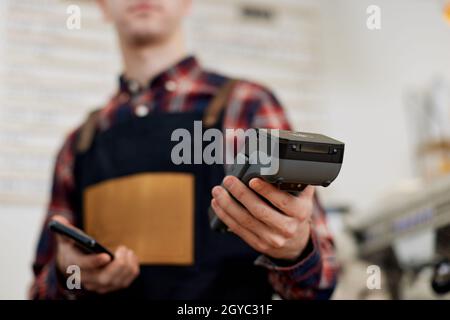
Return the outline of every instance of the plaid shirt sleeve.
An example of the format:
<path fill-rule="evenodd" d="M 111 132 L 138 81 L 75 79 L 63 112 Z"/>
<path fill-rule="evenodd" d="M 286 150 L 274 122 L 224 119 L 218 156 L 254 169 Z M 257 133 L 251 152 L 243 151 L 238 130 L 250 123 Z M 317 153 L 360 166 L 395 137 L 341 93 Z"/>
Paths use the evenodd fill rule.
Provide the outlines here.
<path fill-rule="evenodd" d="M 69 291 L 64 288 L 64 278 L 57 269 L 55 260 L 56 250 L 56 244 L 54 235 L 47 229 L 47 224 L 54 215 L 62 215 L 67 218 L 70 222 L 76 225 L 76 218 L 73 208 L 73 195 L 74 188 L 73 165 L 74 156 L 73 149 L 73 145 L 76 138 L 76 130 L 67 137 L 67 138 L 57 156 L 54 170 L 51 197 L 41 234 L 38 243 L 36 256 L 33 265 L 34 280 L 30 289 L 29 295 L 31 299 L 70 299 L 74 297 L 74 290 Z"/>
<path fill-rule="evenodd" d="M 302 256 L 301 260 L 294 263 L 290 266 L 278 265 L 276 261 L 265 256 L 260 256 L 254 263 L 266 267 L 269 271 L 269 280 L 276 292 L 286 299 L 328 299 L 335 289 L 338 267 L 335 255 L 335 250 L 332 237 L 327 227 L 325 211 L 321 206 L 316 195 L 314 202 L 312 217 L 310 243 L 312 248 L 307 253 L 306 257 Z M 245 81 L 237 84 L 229 103 L 224 126 L 228 128 L 245 128 L 254 127 L 280 129 L 291 129 L 281 105 L 275 96 L 267 89 L 257 84 Z"/>

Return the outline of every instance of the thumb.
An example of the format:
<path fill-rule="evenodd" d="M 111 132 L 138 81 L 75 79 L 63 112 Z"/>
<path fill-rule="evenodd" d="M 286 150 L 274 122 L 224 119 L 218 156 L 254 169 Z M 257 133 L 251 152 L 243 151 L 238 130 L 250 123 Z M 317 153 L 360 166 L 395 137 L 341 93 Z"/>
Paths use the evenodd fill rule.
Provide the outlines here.
<path fill-rule="evenodd" d="M 300 193 L 300 197 L 302 198 L 309 199 L 313 198 L 315 191 L 315 187 L 311 185 L 309 185 Z"/>
<path fill-rule="evenodd" d="M 70 226 L 71 224 L 69 220 L 65 217 L 62 215 L 55 215 L 51 217 L 51 221 L 52 220 L 62 223 L 62 224 Z"/>

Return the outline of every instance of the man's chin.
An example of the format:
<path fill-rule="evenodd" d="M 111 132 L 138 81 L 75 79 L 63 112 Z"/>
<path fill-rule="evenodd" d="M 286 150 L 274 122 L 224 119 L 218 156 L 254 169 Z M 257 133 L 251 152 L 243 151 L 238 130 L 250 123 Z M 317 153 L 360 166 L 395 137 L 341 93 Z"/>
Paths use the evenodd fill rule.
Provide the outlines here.
<path fill-rule="evenodd" d="M 133 32 L 131 33 L 127 36 L 128 42 L 134 46 L 145 46 L 163 41 L 164 39 L 164 35 L 160 33 L 156 32 L 148 31 L 139 31 L 137 32 Z"/>

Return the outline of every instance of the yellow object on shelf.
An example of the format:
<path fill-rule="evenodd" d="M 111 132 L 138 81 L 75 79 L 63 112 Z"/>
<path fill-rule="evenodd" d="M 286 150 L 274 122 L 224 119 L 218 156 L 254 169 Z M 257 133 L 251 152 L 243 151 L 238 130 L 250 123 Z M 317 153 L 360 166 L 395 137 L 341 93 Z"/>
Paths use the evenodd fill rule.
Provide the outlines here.
<path fill-rule="evenodd" d="M 419 160 L 421 164 L 421 169 L 423 178 L 428 181 L 450 174 L 450 140 L 444 140 L 435 141 L 431 141 L 425 144 L 419 148 L 418 153 Z"/>
<path fill-rule="evenodd" d="M 444 17 L 448 24 L 449 23 L 450 25 L 450 1 L 447 1 L 445 5 L 444 6 Z"/>

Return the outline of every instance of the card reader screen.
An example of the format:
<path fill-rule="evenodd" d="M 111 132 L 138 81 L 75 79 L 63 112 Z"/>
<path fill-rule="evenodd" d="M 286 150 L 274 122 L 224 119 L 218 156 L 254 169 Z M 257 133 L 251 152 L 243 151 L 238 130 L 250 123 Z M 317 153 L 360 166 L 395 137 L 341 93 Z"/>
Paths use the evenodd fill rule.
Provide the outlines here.
<path fill-rule="evenodd" d="M 314 144 L 316 145 L 311 145 L 305 144 L 307 145 L 301 145 L 301 152 L 312 153 L 328 154 L 329 149 L 328 145 L 322 145 Z"/>

